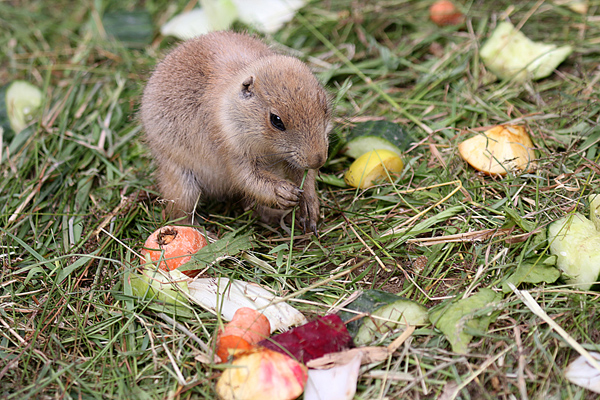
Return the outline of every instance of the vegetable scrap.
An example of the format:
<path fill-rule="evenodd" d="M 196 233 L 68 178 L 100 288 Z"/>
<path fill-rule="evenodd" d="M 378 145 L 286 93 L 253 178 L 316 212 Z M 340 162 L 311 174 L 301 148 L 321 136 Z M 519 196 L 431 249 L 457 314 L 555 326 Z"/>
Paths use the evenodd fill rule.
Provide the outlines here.
<path fill-rule="evenodd" d="M 40 89 L 34 85 L 26 81 L 20 80 L 16 80 L 0 88 L 0 125 L 4 130 L 11 129 L 14 134 L 18 134 L 28 126 L 38 116 L 43 100 L 43 95 Z"/>
<path fill-rule="evenodd" d="M 240 350 L 249 350 L 254 345 L 264 339 L 269 337 L 271 330 L 269 321 L 263 314 L 251 308 L 243 307 L 237 310 L 230 322 L 225 325 L 224 328 L 219 330 L 217 337 L 217 348 L 216 352 L 222 362 L 226 361 L 229 356 Z"/>
<path fill-rule="evenodd" d="M 352 339 L 340 317 L 334 313 L 317 319 L 301 326 L 294 328 L 287 332 L 282 333 L 261 341 L 259 345 L 290 355 L 301 362 L 306 363 L 311 360 L 321 357 L 326 354 L 340 351 L 354 346 Z"/>
<path fill-rule="evenodd" d="M 430 18 L 432 22 L 439 26 L 460 25 L 465 21 L 465 17 L 463 13 L 459 10 L 453 2 L 448 0 L 439 0 L 434 3 L 430 6 L 429 11 Z"/>
<path fill-rule="evenodd" d="M 490 289 L 484 288 L 475 294 L 467 298 L 456 301 L 448 305 L 443 305 L 439 308 L 432 309 L 429 318 L 436 328 L 442 331 L 451 345 L 454 352 L 461 354 L 465 354 L 469 351 L 468 347 L 474 332 L 479 332 L 484 333 L 491 322 L 495 320 L 498 314 L 495 309 L 498 302 L 502 299 L 502 295 L 497 293 Z"/>
<path fill-rule="evenodd" d="M 401 172 L 404 166 L 403 162 L 396 152 L 390 150 L 380 149 L 371 151 L 362 155 L 352 163 L 350 167 L 346 173 L 344 178 L 347 184 L 353 187 L 363 189 L 371 187 L 375 185 L 377 181 L 390 178 L 390 174 Z"/>
<path fill-rule="evenodd" d="M 525 36 L 522 32 L 518 30 L 509 22 L 501 22 L 481 49 L 480 56 L 487 67 L 497 76 L 502 79 L 511 79 L 518 82 L 522 82 L 528 79 L 538 80 L 548 76 L 572 53 L 573 48 L 568 45 L 559 47 L 553 44 L 534 42 Z"/>
<path fill-rule="evenodd" d="M 141 253 L 144 257 L 147 253 L 151 260 L 158 263 L 159 267 L 165 270 L 174 270 L 191 260 L 191 256 L 199 250 L 207 245 L 207 241 L 203 235 L 196 229 L 192 227 L 180 226 L 166 226 L 157 230 L 150 235 L 144 244 L 144 248 Z M 191 277 L 195 276 L 199 271 L 194 270 L 190 271 L 183 271 L 183 273 Z"/>
<path fill-rule="evenodd" d="M 503 176 L 512 171 L 533 171 L 537 166 L 534 160 L 535 156 L 534 145 L 524 127 L 519 125 L 498 125 L 476 136 L 461 142 L 458 147 L 459 153 L 464 160 L 477 170 L 489 175 Z"/>

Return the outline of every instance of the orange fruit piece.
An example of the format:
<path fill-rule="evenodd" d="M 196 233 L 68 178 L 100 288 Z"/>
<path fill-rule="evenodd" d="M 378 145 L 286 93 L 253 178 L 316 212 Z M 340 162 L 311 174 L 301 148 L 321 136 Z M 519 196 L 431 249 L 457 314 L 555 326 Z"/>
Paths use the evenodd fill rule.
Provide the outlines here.
<path fill-rule="evenodd" d="M 191 260 L 191 255 L 195 253 L 208 244 L 205 238 L 196 228 L 181 226 L 165 226 L 152 233 L 147 239 L 141 252 L 144 257 L 148 253 L 152 261 L 157 262 L 160 260 L 159 268 L 167 271 L 176 269 Z M 192 278 L 199 272 L 196 270 L 181 271 Z"/>
<path fill-rule="evenodd" d="M 229 355 L 239 350 L 247 350 L 252 348 L 256 343 L 269 337 L 270 333 L 270 323 L 265 315 L 251 308 L 243 307 L 236 311 L 232 319 L 219 333 L 217 340 L 217 354 L 223 362 L 227 360 Z"/>

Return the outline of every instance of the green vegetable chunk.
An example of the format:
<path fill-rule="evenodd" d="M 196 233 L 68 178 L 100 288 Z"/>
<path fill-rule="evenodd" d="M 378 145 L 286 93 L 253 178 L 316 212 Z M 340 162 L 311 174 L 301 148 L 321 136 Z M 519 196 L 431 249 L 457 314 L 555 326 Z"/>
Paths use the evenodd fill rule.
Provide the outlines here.
<path fill-rule="evenodd" d="M 450 343 L 454 352 L 465 355 L 468 351 L 468 346 L 475 333 L 484 334 L 491 322 L 495 320 L 497 314 L 494 310 L 495 303 L 499 302 L 503 296 L 490 289 L 484 288 L 477 293 L 465 299 L 459 300 L 449 305 L 439 308 L 433 309 L 430 313 L 429 319 L 436 327 L 443 332 Z"/>
<path fill-rule="evenodd" d="M 593 222 L 580 213 L 564 216 L 548 226 L 548 240 L 550 244 L 550 253 L 557 256 L 557 266 L 565 275 L 566 282 L 581 290 L 589 290 L 600 281 L 600 233 Z M 595 207 L 591 207 L 591 213 L 595 212 Z"/>
<path fill-rule="evenodd" d="M 537 284 L 542 282 L 549 283 L 555 282 L 560 276 L 560 271 L 552 265 L 546 265 L 543 263 L 538 264 L 524 263 L 517 267 L 516 271 L 505 280 L 502 284 L 502 289 L 503 293 L 509 293 L 513 291 L 508 284 L 509 282 L 518 287 L 520 283 L 528 283 Z"/>
<path fill-rule="evenodd" d="M 187 282 L 189 278 L 177 270 L 162 273 L 154 267 L 141 267 L 138 274 L 131 273 L 129 276 L 132 292 L 136 296 L 144 298 L 154 298 L 169 304 L 177 305 L 178 304 L 187 304 L 188 300 L 183 296 L 182 291 L 189 293 Z"/>
<path fill-rule="evenodd" d="M 351 158 L 357 158 L 366 153 L 374 150 L 385 149 L 390 150 L 402 157 L 402 149 L 406 149 L 412 139 L 410 135 L 406 133 L 400 125 L 389 121 L 370 121 L 357 124 L 352 130 L 342 151 Z"/>
<path fill-rule="evenodd" d="M 553 44 L 548 44 L 532 41 L 519 31 L 509 22 L 501 22 L 481 49 L 480 55 L 485 64 L 494 74 L 503 79 L 512 79 L 519 82 L 525 81 L 529 77 L 533 79 L 541 79 L 551 74 L 557 66 L 569 56 L 573 50 L 571 46 L 558 47 Z"/>
<path fill-rule="evenodd" d="M 371 315 L 349 323 L 347 327 L 349 331 L 354 337 L 354 342 L 358 345 L 366 344 L 373 341 L 377 333 L 383 334 L 391 330 L 395 329 L 400 325 L 423 325 L 427 324 L 428 313 L 427 308 L 416 302 L 390 293 L 379 290 L 366 290 L 355 300 L 345 308 L 356 311 L 360 313 L 367 313 Z M 343 320 L 350 320 L 358 314 L 345 312 L 340 315 Z"/>
<path fill-rule="evenodd" d="M 26 81 L 17 80 L 0 89 L 0 123 L 6 130 L 9 126 L 16 134 L 22 131 L 28 124 L 32 122 L 37 115 L 43 99 L 42 92 L 37 87 Z"/>

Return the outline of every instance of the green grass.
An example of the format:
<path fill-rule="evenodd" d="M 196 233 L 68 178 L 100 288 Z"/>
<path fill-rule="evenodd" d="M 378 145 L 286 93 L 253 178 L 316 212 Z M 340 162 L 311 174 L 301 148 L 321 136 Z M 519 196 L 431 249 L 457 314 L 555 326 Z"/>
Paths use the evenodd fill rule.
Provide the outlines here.
<path fill-rule="evenodd" d="M 590 0 L 589 16 L 582 16 L 552 2 L 460 1 L 469 18 L 464 28 L 438 28 L 427 20 L 430 1 L 365 1 L 335 0 L 312 3 L 272 38 L 295 50 L 322 77 L 336 100 L 336 135 L 345 136 L 355 120 L 382 118 L 399 122 L 416 140 L 405 156 L 406 168 L 394 183 L 363 191 L 319 183 L 323 215 L 319 236 L 297 236 L 292 240 L 281 228 L 264 226 L 235 206 L 206 202 L 199 211 L 202 227 L 218 237 L 235 230 L 252 233 L 254 262 L 225 261 L 209 269 L 206 274 L 247 280 L 271 287 L 310 317 L 322 315 L 360 288 L 379 288 L 405 296 L 430 308 L 488 287 L 500 292 L 504 280 L 524 261 L 546 256 L 548 249 L 543 233 L 550 222 L 575 210 L 588 214 L 585 196 L 599 191 L 600 43 L 600 1 Z M 0 83 L 24 78 L 43 89 L 46 98 L 41 117 L 17 137 L 4 133 L 0 172 L 0 398 L 216 398 L 214 386 L 220 370 L 199 361 L 205 353 L 195 338 L 209 344 L 218 319 L 198 307 L 173 320 L 160 313 L 160 305 L 134 298 L 122 281 L 138 264 L 136 256 L 148 234 L 165 223 L 152 178 L 152 162 L 142 141 L 137 112 L 140 92 L 154 64 L 175 40 L 157 37 L 150 45 L 132 48 L 98 34 L 94 24 L 106 11 L 141 9 L 149 11 L 156 26 L 186 5 L 186 1 L 99 1 L 89 4 L 29 0 L 0 3 Z M 436 399 L 456 387 L 459 399 L 592 399 L 598 396 L 566 381 L 562 371 L 579 354 L 555 331 L 529 310 L 517 296 L 508 292 L 497 309 L 499 316 L 486 331 L 475 334 L 468 356 L 454 354 L 443 334 L 432 326 L 421 327 L 389 360 L 366 369 L 359 382 L 356 399 Z M 511 20 L 533 39 L 574 46 L 574 53 L 549 78 L 522 84 L 492 79 L 477 52 L 509 8 Z M 526 124 L 538 149 L 538 171 L 499 179 L 482 176 L 462 161 L 456 146 L 475 129 L 510 121 Z M 599 293 L 576 291 L 560 281 L 550 285 L 523 285 L 549 315 L 586 349 L 600 351 Z M 425 243 L 425 239 L 482 230 L 514 228 L 479 241 Z M 337 153 L 322 170 L 323 179 L 341 177 L 352 161 Z M 303 290 L 359 263 L 364 264 L 340 278 Z M 375 345 L 387 345 L 402 332 L 398 330 L 375 339 Z M 387 237 L 382 233 L 401 224 L 411 228 Z"/>

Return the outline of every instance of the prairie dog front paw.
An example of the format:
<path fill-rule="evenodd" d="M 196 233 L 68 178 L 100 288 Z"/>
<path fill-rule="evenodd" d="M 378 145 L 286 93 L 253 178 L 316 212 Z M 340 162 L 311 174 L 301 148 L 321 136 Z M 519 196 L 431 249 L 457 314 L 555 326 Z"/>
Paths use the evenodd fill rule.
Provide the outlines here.
<path fill-rule="evenodd" d="M 286 181 L 281 181 L 283 182 L 275 187 L 275 195 L 277 204 L 279 208 L 284 209 L 290 209 L 296 206 L 299 202 L 303 192 L 300 188 Z"/>

